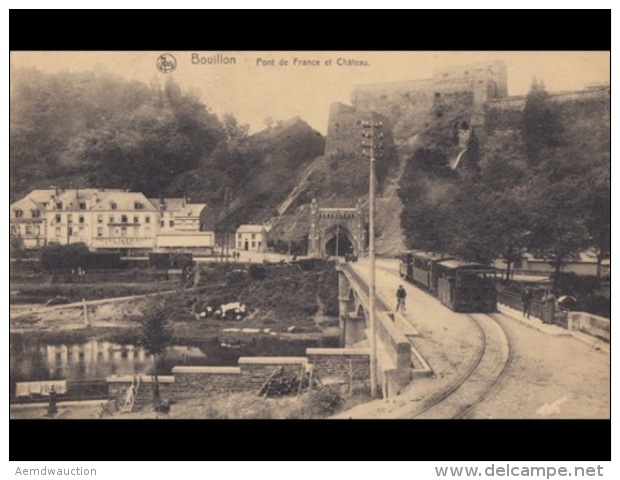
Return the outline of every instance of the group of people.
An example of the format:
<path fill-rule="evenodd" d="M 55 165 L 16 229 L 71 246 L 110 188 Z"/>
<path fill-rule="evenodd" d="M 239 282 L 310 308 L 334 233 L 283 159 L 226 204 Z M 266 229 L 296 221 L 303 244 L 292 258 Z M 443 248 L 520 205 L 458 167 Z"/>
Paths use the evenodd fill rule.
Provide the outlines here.
<path fill-rule="evenodd" d="M 555 311 L 557 304 L 557 299 L 554 293 L 551 289 L 545 289 L 541 298 L 541 319 L 544 324 L 553 324 L 554 322 Z M 521 298 L 523 309 L 522 313 L 525 318 L 530 318 L 531 310 L 534 298 L 534 290 L 530 287 L 526 287 L 522 293 Z"/>

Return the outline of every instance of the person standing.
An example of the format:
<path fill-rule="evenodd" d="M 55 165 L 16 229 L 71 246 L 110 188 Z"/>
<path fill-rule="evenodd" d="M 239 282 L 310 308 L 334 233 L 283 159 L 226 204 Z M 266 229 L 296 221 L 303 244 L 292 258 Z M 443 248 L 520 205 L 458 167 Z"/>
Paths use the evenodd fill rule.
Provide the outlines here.
<path fill-rule="evenodd" d="M 523 316 L 529 318 L 530 318 L 531 309 L 533 297 L 533 293 L 530 287 L 527 287 L 523 290 L 521 298 L 523 307 Z"/>
<path fill-rule="evenodd" d="M 542 298 L 542 304 L 543 312 L 542 317 L 543 323 L 550 324 L 554 324 L 554 317 L 556 300 L 555 296 L 551 290 L 546 290 L 546 291 Z"/>
<path fill-rule="evenodd" d="M 397 304 L 396 311 L 400 311 L 405 314 L 405 302 L 407 294 L 405 289 L 404 289 L 402 285 L 399 285 L 399 287 L 396 293 L 397 300 Z"/>

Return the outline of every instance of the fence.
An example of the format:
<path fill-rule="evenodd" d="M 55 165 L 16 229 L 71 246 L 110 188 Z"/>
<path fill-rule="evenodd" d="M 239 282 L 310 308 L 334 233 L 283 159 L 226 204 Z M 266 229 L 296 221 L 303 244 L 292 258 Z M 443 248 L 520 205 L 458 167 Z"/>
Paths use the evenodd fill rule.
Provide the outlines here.
<path fill-rule="evenodd" d="M 99 399 L 104 400 L 108 398 L 108 387 L 106 379 L 102 379 L 74 380 L 58 381 L 59 383 L 66 382 L 66 391 L 57 395 L 57 401 L 74 401 L 95 400 Z M 24 403 L 47 402 L 49 399 L 49 393 L 32 393 L 27 396 L 17 396 L 15 391 L 10 391 L 10 403 Z M 42 382 L 24 382 L 33 385 Z M 48 381 L 45 383 L 51 383 Z"/>
<path fill-rule="evenodd" d="M 520 312 L 522 311 L 523 307 L 520 294 L 498 289 L 497 296 L 498 302 L 503 304 Z M 568 311 L 563 309 L 556 308 L 554 318 L 554 323 L 565 328 L 568 328 Z M 542 302 L 535 299 L 532 301 L 531 312 L 531 316 L 542 319 Z"/>

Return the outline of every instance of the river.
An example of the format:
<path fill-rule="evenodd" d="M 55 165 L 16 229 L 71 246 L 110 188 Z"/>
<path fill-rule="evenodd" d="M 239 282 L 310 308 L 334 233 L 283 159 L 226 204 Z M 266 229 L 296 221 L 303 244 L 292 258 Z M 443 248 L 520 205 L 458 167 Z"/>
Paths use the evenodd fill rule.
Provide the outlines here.
<path fill-rule="evenodd" d="M 130 344 L 120 344 L 95 340 L 91 340 L 81 343 L 48 343 L 22 335 L 10 335 L 10 394 L 14 396 L 16 382 L 56 380 L 102 380 L 111 375 L 130 375 L 136 373 L 149 373 L 154 365 L 152 359 L 141 347 Z M 231 345 L 214 341 L 190 345 L 171 345 L 158 363 L 158 374 L 170 374 L 173 367 L 177 365 L 196 365 L 227 366 L 236 365 L 240 356 L 304 356 L 307 347 L 338 347 L 338 339 L 329 337 L 318 340 L 305 340 L 285 339 L 269 336 L 259 336 L 247 342 L 238 342 Z"/>

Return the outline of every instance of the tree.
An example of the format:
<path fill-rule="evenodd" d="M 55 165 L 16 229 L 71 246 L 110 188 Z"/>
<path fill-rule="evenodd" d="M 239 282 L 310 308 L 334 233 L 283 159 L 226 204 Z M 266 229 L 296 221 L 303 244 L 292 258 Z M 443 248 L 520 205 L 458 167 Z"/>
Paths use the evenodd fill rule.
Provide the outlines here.
<path fill-rule="evenodd" d="M 536 165 L 541 162 L 542 154 L 546 148 L 557 146 L 559 142 L 561 130 L 560 125 L 560 119 L 558 115 L 556 106 L 551 102 L 550 95 L 546 90 L 543 83 L 538 83 L 535 79 L 527 96 L 523 114 L 523 122 L 522 126 L 523 138 L 527 154 L 531 164 Z"/>
<path fill-rule="evenodd" d="M 160 400 L 157 365 L 159 358 L 164 354 L 172 339 L 172 330 L 170 321 L 170 317 L 172 313 L 172 307 L 168 301 L 161 296 L 156 296 L 148 302 L 142 310 L 140 340 L 141 344 L 147 353 L 153 357 L 153 374 L 155 382 L 153 392 L 153 401 L 155 409 L 159 408 Z"/>
<path fill-rule="evenodd" d="M 528 243 L 529 250 L 540 258 L 547 259 L 554 267 L 554 278 L 558 279 L 563 265 L 566 260 L 586 249 L 590 246 L 590 238 L 584 217 L 582 201 L 578 193 L 582 186 L 582 176 L 570 176 L 557 181 L 552 180 L 555 174 L 552 162 L 555 160 L 551 159 L 542 164 L 539 174 L 531 182 L 527 201 L 531 218 L 530 224 L 531 230 Z"/>
<path fill-rule="evenodd" d="M 20 233 L 14 229 L 10 227 L 10 239 L 9 243 L 10 249 L 10 258 L 17 260 L 21 260 L 25 251 L 23 239 Z"/>

